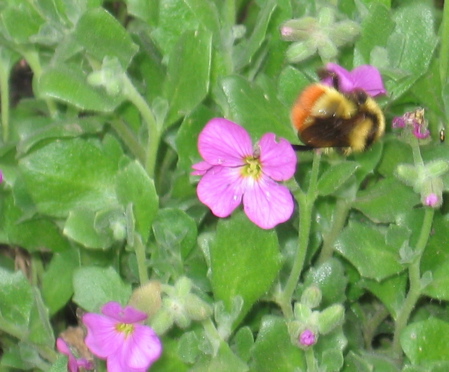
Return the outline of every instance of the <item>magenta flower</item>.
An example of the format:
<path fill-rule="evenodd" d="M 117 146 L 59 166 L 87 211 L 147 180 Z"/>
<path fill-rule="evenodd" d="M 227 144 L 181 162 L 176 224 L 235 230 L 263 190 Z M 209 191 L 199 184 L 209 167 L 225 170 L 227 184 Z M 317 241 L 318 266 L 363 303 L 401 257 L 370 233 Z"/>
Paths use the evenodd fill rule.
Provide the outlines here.
<path fill-rule="evenodd" d="M 358 89 L 362 89 L 369 95 L 373 97 L 380 95 L 386 94 L 381 75 L 379 71 L 374 66 L 368 65 L 362 65 L 357 67 L 350 72 L 338 64 L 328 63 L 325 70 L 332 76 L 326 76 L 326 78 L 321 81 L 326 85 L 333 86 L 332 75 L 336 75 L 338 78 L 338 90 L 344 93 L 350 93 Z"/>
<path fill-rule="evenodd" d="M 281 138 L 277 140 L 274 133 L 265 133 L 253 149 L 250 136 L 244 128 L 228 120 L 221 118 L 216 118 L 209 121 L 199 136 L 198 145 L 199 152 L 205 161 L 192 165 L 195 170 L 192 174 L 202 176 L 197 188 L 197 193 L 199 200 L 210 208 L 215 216 L 222 217 L 228 217 L 243 201 L 244 211 L 250 220 L 263 229 L 269 229 L 289 219 L 293 213 L 294 205 L 292 196 L 287 187 L 276 182 L 290 179 L 295 172 L 297 158 L 289 142 Z"/>
<path fill-rule="evenodd" d="M 68 370 L 71 372 L 78 372 L 80 368 L 85 368 L 83 369 L 90 370 L 94 368 L 93 363 L 83 358 L 76 358 L 67 344 L 62 338 L 58 338 L 56 342 L 57 350 L 61 353 L 68 356 Z"/>
<path fill-rule="evenodd" d="M 418 139 L 425 139 L 430 136 L 430 132 L 428 129 L 428 123 L 424 116 L 425 113 L 423 108 L 419 108 L 413 111 L 407 112 L 403 116 L 393 118 L 392 125 L 393 128 L 406 128 L 410 132 Z"/>
<path fill-rule="evenodd" d="M 431 193 L 425 197 L 425 205 L 430 207 L 434 207 L 438 206 L 440 202 L 440 198 L 435 193 Z"/>
<path fill-rule="evenodd" d="M 311 330 L 307 329 L 300 333 L 299 340 L 300 345 L 305 346 L 310 346 L 316 343 L 316 336 Z"/>
<path fill-rule="evenodd" d="M 88 313 L 83 316 L 83 323 L 86 325 L 88 332 L 85 342 L 93 354 L 102 359 L 107 359 L 107 372 L 144 372 L 160 357 L 162 350 L 162 346 L 160 341 L 153 329 L 140 323 L 147 318 L 146 314 L 129 306 L 122 308 L 120 304 L 116 302 L 109 302 L 102 307 L 101 311 L 103 315 L 92 313 Z"/>

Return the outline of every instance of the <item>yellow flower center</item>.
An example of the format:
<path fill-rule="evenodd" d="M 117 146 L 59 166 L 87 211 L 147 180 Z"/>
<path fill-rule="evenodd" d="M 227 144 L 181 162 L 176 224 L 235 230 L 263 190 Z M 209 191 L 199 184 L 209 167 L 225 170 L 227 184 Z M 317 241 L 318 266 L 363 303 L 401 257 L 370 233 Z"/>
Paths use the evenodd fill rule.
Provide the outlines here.
<path fill-rule="evenodd" d="M 244 160 L 246 164 L 243 166 L 241 172 L 242 176 L 247 177 L 251 177 L 257 180 L 261 178 L 263 173 L 262 170 L 262 166 L 259 158 L 254 156 L 249 156 L 244 159 Z"/>
<path fill-rule="evenodd" d="M 133 324 L 123 323 L 118 323 L 115 327 L 116 331 L 124 334 L 125 337 L 127 337 L 133 333 L 134 331 L 134 326 Z"/>

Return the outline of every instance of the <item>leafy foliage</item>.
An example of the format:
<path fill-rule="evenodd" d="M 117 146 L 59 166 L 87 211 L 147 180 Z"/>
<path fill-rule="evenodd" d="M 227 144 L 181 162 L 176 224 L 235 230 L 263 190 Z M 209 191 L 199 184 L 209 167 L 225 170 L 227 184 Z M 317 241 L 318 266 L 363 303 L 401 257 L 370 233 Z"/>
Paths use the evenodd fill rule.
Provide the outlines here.
<path fill-rule="evenodd" d="M 67 361 L 55 351 L 55 339 L 78 323 L 74 310 L 96 312 L 108 301 L 131 304 L 150 315 L 149 324 L 162 336 L 163 357 L 151 367 L 151 371 L 447 371 L 449 346 L 445 330 L 449 328 L 448 291 L 449 248 L 447 242 L 449 211 L 445 192 L 449 191 L 448 142 L 440 143 L 439 134 L 449 123 L 448 75 L 449 65 L 449 5 L 442 9 L 429 0 L 292 1 L 288 0 L 130 0 L 114 1 L 92 0 L 0 0 L 0 93 L 1 97 L 0 168 L 3 174 L 0 195 L 0 370 L 65 371 Z M 298 204 L 292 219 L 268 231 L 253 225 L 240 210 L 221 221 L 197 200 L 191 166 L 200 161 L 196 139 L 208 120 L 222 116 L 243 126 L 256 141 L 269 131 L 298 144 L 289 116 L 292 104 L 305 86 L 318 80 L 316 71 L 329 61 L 351 69 L 363 64 L 375 65 L 383 75 L 388 95 L 378 101 L 386 115 L 387 134 L 365 153 L 344 156 L 338 153 L 300 153 L 295 179 L 287 183 Z M 393 118 L 421 106 L 425 107 L 432 140 L 421 141 L 398 135 L 390 126 Z M 314 25 L 297 40 L 282 40 L 282 25 Z M 307 348 L 299 344 L 298 335 L 305 329 L 316 333 L 316 344 Z M 443 197 L 436 207 L 424 206 L 428 193 Z M 82 345 L 82 337 L 70 346 Z"/>

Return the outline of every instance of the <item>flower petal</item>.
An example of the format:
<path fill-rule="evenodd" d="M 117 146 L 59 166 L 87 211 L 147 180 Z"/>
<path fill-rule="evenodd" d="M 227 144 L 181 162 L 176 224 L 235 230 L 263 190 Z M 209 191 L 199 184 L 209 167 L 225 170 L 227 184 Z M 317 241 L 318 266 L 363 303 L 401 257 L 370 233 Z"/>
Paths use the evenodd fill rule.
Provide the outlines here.
<path fill-rule="evenodd" d="M 71 354 L 71 352 L 67 344 L 62 338 L 58 338 L 56 341 L 56 346 L 58 351 L 63 354 L 67 355 L 67 356 Z"/>
<path fill-rule="evenodd" d="M 132 307 L 128 306 L 123 307 L 117 302 L 112 301 L 107 303 L 102 307 L 101 312 L 106 316 L 116 320 L 119 322 L 124 323 L 133 324 L 131 323 L 141 322 L 147 319 L 147 314 Z"/>
<path fill-rule="evenodd" d="M 123 350 L 127 360 L 127 365 L 132 368 L 147 368 L 161 356 L 162 350 L 162 345 L 160 340 L 154 330 L 147 326 L 138 325 L 131 336 L 126 341 L 126 348 Z"/>
<path fill-rule="evenodd" d="M 337 75 L 339 84 L 338 89 L 342 92 L 346 93 L 350 92 L 354 90 L 353 78 L 350 72 L 341 66 L 337 64 L 333 63 L 328 63 L 326 66 L 326 71 L 330 72 Z M 327 77 L 320 82 L 329 86 L 333 86 L 333 81 L 331 77 Z"/>
<path fill-rule="evenodd" d="M 198 144 L 199 151 L 204 160 L 212 165 L 235 166 L 243 165 L 243 159 L 247 156 L 252 155 L 252 143 L 249 135 L 244 128 L 230 121 L 223 118 L 216 118 L 209 121 L 199 135 Z"/>
<path fill-rule="evenodd" d="M 287 140 L 280 138 L 277 142 L 275 134 L 271 133 L 267 133 L 261 137 L 258 145 L 260 149 L 260 159 L 262 166 L 262 171 L 271 178 L 277 181 L 282 181 L 290 179 L 293 176 L 296 169 L 297 158 L 296 154 L 291 145 Z"/>
<path fill-rule="evenodd" d="M 105 316 L 115 319 L 118 321 L 122 321 L 122 316 L 121 314 L 123 309 L 120 303 L 112 301 L 109 302 L 102 306 L 101 311 Z"/>
<path fill-rule="evenodd" d="M 86 344 L 92 353 L 103 359 L 116 352 L 120 348 L 124 341 L 123 334 L 116 330 L 117 321 L 105 316 L 93 313 L 87 313 L 82 317 L 83 322 L 87 328 L 88 332 L 85 341 Z"/>
<path fill-rule="evenodd" d="M 190 174 L 192 175 L 201 176 L 205 174 L 212 166 L 212 165 L 204 161 L 192 165 L 192 168 L 195 170 Z"/>
<path fill-rule="evenodd" d="M 369 65 L 362 65 L 355 68 L 351 73 L 355 87 L 362 89 L 371 96 L 375 97 L 376 96 L 386 94 L 385 88 L 383 84 L 382 78 L 377 68 L 373 66 Z"/>
<path fill-rule="evenodd" d="M 294 206 L 293 198 L 288 188 L 275 182 L 266 176 L 264 176 L 258 181 L 254 182 L 253 187 L 248 187 L 244 195 L 243 200 L 244 210 L 250 220 L 263 229 L 269 229 L 274 227 L 278 224 L 287 221 L 291 216 L 293 212 Z"/>
<path fill-rule="evenodd" d="M 226 217 L 230 215 L 241 202 L 244 191 L 243 178 L 240 173 L 240 168 L 232 168 L 217 166 L 213 166 L 202 178 L 198 184 L 197 189 L 197 194 L 200 201 L 211 209 L 214 215 L 218 217 Z"/>
<path fill-rule="evenodd" d="M 133 369 L 126 365 L 122 359 L 122 354 L 120 353 L 116 353 L 107 358 L 107 372 L 125 372 L 123 371 L 130 372 L 147 372 L 147 368 L 145 368 Z"/>

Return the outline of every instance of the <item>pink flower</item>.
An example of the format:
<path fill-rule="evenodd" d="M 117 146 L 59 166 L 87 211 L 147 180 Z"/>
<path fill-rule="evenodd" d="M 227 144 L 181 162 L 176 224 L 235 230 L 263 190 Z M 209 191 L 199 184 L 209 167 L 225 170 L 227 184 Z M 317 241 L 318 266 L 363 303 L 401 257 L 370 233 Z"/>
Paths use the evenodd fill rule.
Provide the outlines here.
<path fill-rule="evenodd" d="M 364 90 L 369 95 L 373 97 L 380 95 L 387 94 L 383 84 L 382 78 L 378 70 L 374 66 L 368 65 L 362 65 L 357 67 L 350 72 L 338 64 L 328 63 L 325 70 L 331 76 L 326 76 L 326 78 L 321 81 L 326 85 L 333 86 L 332 74 L 338 76 L 338 90 L 344 93 L 349 93 L 359 89 Z"/>
<path fill-rule="evenodd" d="M 68 356 L 68 370 L 71 372 L 78 372 L 80 367 L 89 370 L 93 369 L 93 363 L 83 358 L 76 358 L 73 354 L 66 342 L 62 338 L 58 338 L 56 342 L 57 350 L 61 353 Z"/>
<path fill-rule="evenodd" d="M 393 118 L 392 125 L 393 128 L 405 128 L 411 132 L 416 139 L 425 139 L 430 136 L 430 132 L 428 129 L 428 123 L 424 116 L 425 113 L 423 108 L 419 108 L 413 111 L 407 112 L 403 116 Z"/>
<path fill-rule="evenodd" d="M 310 346 L 316 343 L 316 337 L 314 333 L 311 330 L 307 329 L 300 334 L 299 339 L 299 343 L 303 346 Z"/>
<path fill-rule="evenodd" d="M 425 203 L 423 203 L 427 206 L 434 207 L 436 207 L 440 202 L 439 196 L 434 193 L 431 193 L 425 197 Z"/>
<path fill-rule="evenodd" d="M 210 208 L 215 216 L 222 217 L 227 217 L 243 202 L 244 211 L 250 220 L 263 229 L 269 229 L 289 219 L 293 213 L 294 205 L 292 196 L 287 187 L 276 182 L 287 180 L 293 176 L 296 168 L 296 155 L 288 141 L 282 138 L 277 140 L 274 133 L 265 133 L 253 149 L 250 136 L 244 128 L 232 122 L 222 118 L 216 118 L 209 121 L 199 136 L 198 145 L 199 152 L 205 161 L 192 165 L 195 170 L 192 174 L 202 176 L 197 188 L 197 193 L 199 200 Z"/>
<path fill-rule="evenodd" d="M 160 341 L 153 329 L 140 323 L 147 318 L 146 314 L 129 306 L 122 308 L 120 304 L 116 302 L 109 302 L 102 307 L 101 311 L 103 315 L 92 313 L 88 313 L 83 316 L 83 323 L 86 325 L 88 332 L 85 342 L 93 354 L 102 359 L 107 359 L 107 372 L 144 372 L 160 357 L 162 350 L 162 346 Z"/>

